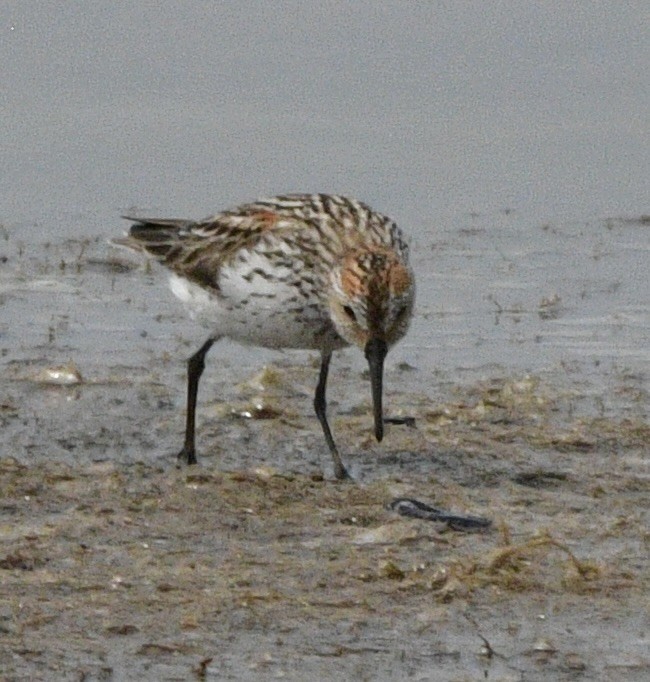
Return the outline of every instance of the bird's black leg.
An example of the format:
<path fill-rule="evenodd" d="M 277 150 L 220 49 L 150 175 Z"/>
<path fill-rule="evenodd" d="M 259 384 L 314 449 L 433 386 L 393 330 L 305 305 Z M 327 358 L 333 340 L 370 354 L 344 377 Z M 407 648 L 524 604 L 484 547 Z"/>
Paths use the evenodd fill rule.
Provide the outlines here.
<path fill-rule="evenodd" d="M 205 367 L 205 357 L 217 338 L 209 338 L 194 355 L 192 355 L 188 361 L 188 374 L 187 403 L 186 426 L 184 445 L 178 456 L 178 461 L 191 465 L 197 463 L 195 448 L 195 414 L 199 381 Z"/>
<path fill-rule="evenodd" d="M 314 403 L 315 412 L 322 427 L 328 447 L 333 459 L 335 477 L 340 480 L 351 478 L 343 464 L 334 440 L 327 420 L 326 411 L 326 388 L 329 366 L 332 352 L 322 353 L 322 358 L 318 384 L 316 388 Z"/>

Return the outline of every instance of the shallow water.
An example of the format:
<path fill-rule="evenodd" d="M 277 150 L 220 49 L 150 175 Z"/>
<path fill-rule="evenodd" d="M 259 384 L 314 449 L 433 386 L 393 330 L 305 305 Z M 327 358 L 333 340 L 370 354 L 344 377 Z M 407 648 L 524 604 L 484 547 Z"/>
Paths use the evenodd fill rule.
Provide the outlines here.
<path fill-rule="evenodd" d="M 245 350 L 227 342 L 212 349 L 199 398 L 198 469 L 175 472 L 174 454 L 181 442 L 185 394 L 185 360 L 202 340 L 167 291 L 162 274 L 113 253 L 103 240 L 18 244 L 8 236 L 1 278 L 3 390 L 1 403 L 3 518 L 0 569 L 5 575 L 2 618 L 7 652 L 1 663 L 11 678 L 108 679 L 171 679 L 200 673 L 206 679 L 256 679 L 260 676 L 395 679 L 414 674 L 423 679 L 643 679 L 647 674 L 647 612 L 638 609 L 647 590 L 647 553 L 642 542 L 648 506 L 647 282 L 637 274 L 644 258 L 644 224 L 613 221 L 583 230 L 567 225 L 539 231 L 546 246 L 487 238 L 489 228 L 447 230 L 415 256 L 419 288 L 418 312 L 408 339 L 388 357 L 386 413 L 416 417 L 416 428 L 391 426 L 381 445 L 373 442 L 369 387 L 360 352 L 337 353 L 329 384 L 330 419 L 345 462 L 359 486 L 339 486 L 331 480 L 331 464 L 311 406 L 318 365 L 310 353 Z M 392 498 L 406 495 L 456 513 L 490 517 L 495 529 L 479 537 L 446 534 L 424 521 L 399 519 L 384 508 Z M 579 235 L 588 249 L 562 270 L 562 259 Z M 584 565 L 585 575 L 577 574 L 572 556 Z M 552 262 L 556 277 L 545 276 Z"/>
<path fill-rule="evenodd" d="M 406 364 L 418 370 L 400 374 L 401 391 L 422 391 L 434 401 L 451 385 L 468 385 L 489 377 L 535 375 L 557 389 L 574 394 L 573 409 L 583 415 L 647 418 L 647 369 L 649 365 L 650 281 L 645 272 L 650 246 L 647 221 L 643 218 L 522 228 L 515 214 L 459 218 L 455 225 L 437 231 L 429 243 L 416 237 L 414 261 L 418 290 L 417 311 L 408 337 L 388 355 L 387 372 Z M 167 277 L 159 267 L 145 268 L 142 260 L 110 247 L 102 238 L 23 244 L 7 231 L 3 247 L 5 258 L 0 283 L 4 315 L 1 330 L 6 363 L 30 361 L 54 364 L 74 361 L 88 381 L 108 381 L 113 374 L 112 366 L 150 367 L 155 358 L 166 358 L 166 370 L 179 385 L 175 401 L 182 406 L 183 360 L 202 342 L 205 332 L 193 325 L 167 287 Z M 219 365 L 218 380 L 238 382 L 266 363 L 276 361 L 303 363 L 315 354 L 296 352 L 277 353 L 221 342 L 208 356 Z M 331 382 L 335 393 L 338 367 L 364 370 L 363 354 L 350 349 L 336 355 Z"/>
<path fill-rule="evenodd" d="M 8 679 L 164 679 L 357 678 L 361 679 L 636 680 L 648 678 L 647 551 L 650 308 L 646 57 L 643 3 L 582 9 L 562 3 L 441 6 L 359 2 L 348 8 L 245 3 L 117 7 L 96 2 L 52 8 L 8 2 L 0 37 L 7 114 L 0 129 L 5 174 L 0 185 L 1 530 L 0 541 L 0 665 Z M 167 289 L 164 274 L 106 243 L 125 228 L 118 216 L 127 211 L 197 218 L 256 196 L 292 190 L 349 192 L 394 217 L 411 237 L 418 288 L 417 311 L 408 337 L 387 357 L 387 413 L 416 417 L 416 428 L 392 426 L 380 445 L 371 437 L 370 392 L 361 353 L 350 349 L 335 355 L 329 386 L 330 417 L 343 457 L 360 486 L 337 486 L 311 404 L 318 368 L 311 353 L 279 353 L 221 343 L 211 351 L 199 398 L 199 468 L 176 472 L 173 461 L 183 429 L 185 360 L 203 340 Z M 383 505 L 404 494 L 449 510 L 492 518 L 495 530 L 477 535 L 445 533 L 425 522 L 396 518 Z"/>

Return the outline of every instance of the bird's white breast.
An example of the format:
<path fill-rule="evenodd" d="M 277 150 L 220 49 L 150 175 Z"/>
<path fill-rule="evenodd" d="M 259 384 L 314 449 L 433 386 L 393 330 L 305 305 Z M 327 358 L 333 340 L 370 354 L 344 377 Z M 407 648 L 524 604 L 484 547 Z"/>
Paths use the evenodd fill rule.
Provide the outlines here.
<path fill-rule="evenodd" d="M 170 289 L 186 306 L 191 316 L 218 336 L 226 336 L 243 343 L 273 348 L 321 348 L 325 346 L 341 345 L 331 327 L 328 311 L 324 307 L 321 297 L 304 297 L 296 281 L 301 275 L 290 266 L 294 263 L 290 258 L 279 264 L 263 253 L 248 250 L 227 265 L 223 265 L 219 272 L 218 289 L 213 292 L 175 274 L 170 277 Z"/>

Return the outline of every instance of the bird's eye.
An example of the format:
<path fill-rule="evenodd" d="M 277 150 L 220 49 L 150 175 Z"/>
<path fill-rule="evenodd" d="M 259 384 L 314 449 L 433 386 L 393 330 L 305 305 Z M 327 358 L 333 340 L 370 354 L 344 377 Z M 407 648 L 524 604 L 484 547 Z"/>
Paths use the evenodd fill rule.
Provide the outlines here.
<path fill-rule="evenodd" d="M 344 307 L 343 305 L 343 310 L 347 316 L 350 320 L 356 322 L 356 316 L 354 311 L 349 305 L 345 305 Z"/>

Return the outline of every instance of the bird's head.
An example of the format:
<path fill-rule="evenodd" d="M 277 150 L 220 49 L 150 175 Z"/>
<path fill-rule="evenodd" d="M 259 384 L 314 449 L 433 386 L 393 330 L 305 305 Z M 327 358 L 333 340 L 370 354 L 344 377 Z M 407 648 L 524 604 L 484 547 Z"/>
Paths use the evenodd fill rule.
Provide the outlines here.
<path fill-rule="evenodd" d="M 360 249 L 347 254 L 332 271 L 329 295 L 330 316 L 339 335 L 348 343 L 362 349 L 369 364 L 375 425 L 375 435 L 379 442 L 383 436 L 382 386 L 383 382 L 383 364 L 388 349 L 404 336 L 408 328 L 414 304 L 415 290 L 413 274 L 410 268 L 393 250 L 377 247 L 372 249 Z"/>

